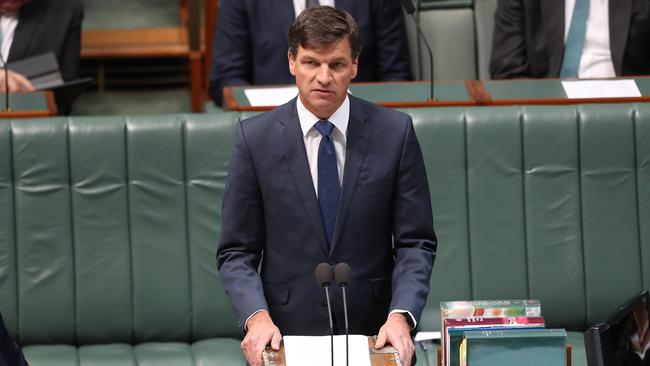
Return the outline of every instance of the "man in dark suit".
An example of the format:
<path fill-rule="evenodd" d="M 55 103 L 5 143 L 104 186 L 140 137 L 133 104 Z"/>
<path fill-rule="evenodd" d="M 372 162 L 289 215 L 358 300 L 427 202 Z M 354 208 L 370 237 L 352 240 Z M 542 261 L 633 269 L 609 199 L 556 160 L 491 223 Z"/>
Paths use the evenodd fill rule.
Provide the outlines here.
<path fill-rule="evenodd" d="M 0 18 L 14 19 L 17 23 L 10 34 L 3 34 L 3 44 L 11 39 L 11 45 L 8 56 L 3 58 L 9 63 L 48 52 L 54 52 L 64 81 L 76 80 L 79 75 L 81 38 L 81 29 L 83 18 L 83 3 L 79 0 L 0 0 Z M 31 89 L 31 85 L 28 81 L 20 79 L 20 74 L 16 75 L 10 75 L 10 91 L 23 91 Z M 70 106 L 58 103 L 60 114 L 68 114 Z"/>
<path fill-rule="evenodd" d="M 25 360 L 21 350 L 9 334 L 6 328 L 3 320 L 0 313 L 0 366 L 27 366 L 27 362 Z"/>
<path fill-rule="evenodd" d="M 216 104 L 222 105 L 222 87 L 232 85 L 263 84 L 292 84 L 295 80 L 288 70 L 286 51 L 288 47 L 288 30 L 296 16 L 296 12 L 304 8 L 305 0 L 222 0 L 220 6 L 215 32 L 209 93 Z M 399 1 L 391 0 L 328 0 L 337 7 L 350 13 L 356 21 L 361 32 L 363 53 L 359 61 L 358 75 L 354 81 L 390 81 L 411 79 L 410 64 L 407 40 L 403 17 Z M 321 4 L 326 5 L 329 1 L 322 0 Z M 299 4 L 303 4 L 301 8 L 296 8 Z"/>
<path fill-rule="evenodd" d="M 570 32 L 570 24 L 573 20 L 574 8 L 570 5 L 581 0 L 566 4 L 564 0 L 499 0 L 496 13 L 490 69 L 491 77 L 497 79 L 525 77 L 535 78 L 556 77 L 562 76 L 561 72 L 565 55 L 565 38 L 568 43 Z M 578 77 L 601 77 L 650 74 L 650 2 L 643 0 L 591 0 L 591 4 L 587 6 L 588 21 Z M 599 64 L 604 65 L 590 74 L 588 67 Z M 595 51 L 585 56 L 589 52 L 587 47 Z"/>
<path fill-rule="evenodd" d="M 323 291 L 314 277 L 314 269 L 320 263 L 348 263 L 353 271 L 348 293 L 349 329 L 352 334 L 378 335 L 377 347 L 390 343 L 397 349 L 404 365 L 409 366 L 414 349 L 410 334 L 420 316 L 428 295 L 430 275 L 437 247 L 433 226 L 427 178 L 420 148 L 409 115 L 380 107 L 347 94 L 350 82 L 357 73 L 360 38 L 356 25 L 350 15 L 338 9 L 324 6 L 307 9 L 297 18 L 290 30 L 288 62 L 299 90 L 299 97 L 271 111 L 240 122 L 230 163 L 223 205 L 222 230 L 217 262 L 224 286 L 246 335 L 242 343 L 243 354 L 251 365 L 260 365 L 262 349 L 269 343 L 278 350 L 281 335 L 329 335 L 328 314 Z M 342 297 L 340 291 L 332 291 L 335 332 L 344 332 Z"/>

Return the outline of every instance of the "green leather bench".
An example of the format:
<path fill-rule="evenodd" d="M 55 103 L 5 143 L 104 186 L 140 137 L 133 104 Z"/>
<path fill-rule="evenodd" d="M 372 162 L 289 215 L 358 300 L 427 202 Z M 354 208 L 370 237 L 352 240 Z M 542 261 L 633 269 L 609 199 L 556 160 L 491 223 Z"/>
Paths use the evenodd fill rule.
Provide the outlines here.
<path fill-rule="evenodd" d="M 0 310 L 11 332 L 23 346 L 30 365 L 244 365 L 238 346 L 241 334 L 216 272 L 215 253 L 219 236 L 221 200 L 234 128 L 241 115 L 225 113 L 217 115 L 182 115 L 100 118 L 0 120 Z M 432 289 L 420 325 L 421 331 L 438 329 L 438 302 L 444 300 L 519 298 L 539 298 L 549 326 L 569 329 L 574 351 L 574 366 L 586 365 L 581 332 L 611 311 L 620 302 L 650 284 L 650 105 L 621 104 L 572 106 L 437 108 L 407 110 L 413 117 L 426 161 L 440 246 L 431 281 Z M 435 364 L 435 353 L 419 354 L 420 364 Z"/>

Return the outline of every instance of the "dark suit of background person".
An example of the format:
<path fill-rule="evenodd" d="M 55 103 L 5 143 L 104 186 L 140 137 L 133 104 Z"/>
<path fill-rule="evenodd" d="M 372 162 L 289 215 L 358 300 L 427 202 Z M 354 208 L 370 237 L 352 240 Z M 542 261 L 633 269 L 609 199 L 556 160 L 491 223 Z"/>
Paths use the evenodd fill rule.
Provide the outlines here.
<path fill-rule="evenodd" d="M 565 22 L 565 0 L 499 0 L 496 14 L 490 68 L 491 77 L 495 79 L 526 77 L 535 78 L 559 77 L 564 50 Z M 611 56 L 616 76 L 650 74 L 650 2 L 646 0 L 609 0 L 609 23 Z"/>
<path fill-rule="evenodd" d="M 81 30 L 83 18 L 83 4 L 81 0 L 32 0 L 20 9 L 17 26 L 8 59 L 8 63 L 52 51 L 56 56 L 64 80 L 69 81 L 79 78 L 81 39 Z M 58 103 L 59 114 L 68 114 L 71 106 Z"/>
<path fill-rule="evenodd" d="M 288 47 L 288 31 L 295 18 L 293 0 L 221 0 L 214 40 L 209 93 L 217 105 L 222 105 L 222 87 L 232 85 L 265 84 L 292 84 L 296 81 L 289 72 L 286 54 Z M 362 49 L 356 82 L 407 80 L 412 79 L 408 46 L 403 16 L 399 0 L 335 0 L 335 6 L 350 13 L 358 24 L 362 39 Z"/>
<path fill-rule="evenodd" d="M 6 328 L 3 320 L 0 314 L 0 366 L 27 366 L 27 362 L 26 362 L 22 353 L 20 349 L 10 336 Z"/>
<path fill-rule="evenodd" d="M 256 310 L 267 309 L 283 335 L 326 335 L 329 331 L 325 297 L 313 274 L 315 267 L 322 262 L 347 262 L 354 272 L 348 293 L 350 333 L 375 335 L 386 319 L 390 309 L 408 310 L 419 320 L 428 292 L 429 275 L 435 254 L 436 239 L 433 231 L 429 193 L 423 160 L 410 117 L 400 112 L 382 108 L 350 96 L 350 107 L 346 159 L 338 217 L 330 251 L 325 235 L 309 169 L 294 100 L 270 112 L 241 121 L 231 159 L 223 208 L 221 241 L 218 257 L 221 277 L 241 324 Z M 342 298 L 339 291 L 332 291 L 338 332 L 344 331 Z M 256 271 L 261 260 L 261 278 Z"/>

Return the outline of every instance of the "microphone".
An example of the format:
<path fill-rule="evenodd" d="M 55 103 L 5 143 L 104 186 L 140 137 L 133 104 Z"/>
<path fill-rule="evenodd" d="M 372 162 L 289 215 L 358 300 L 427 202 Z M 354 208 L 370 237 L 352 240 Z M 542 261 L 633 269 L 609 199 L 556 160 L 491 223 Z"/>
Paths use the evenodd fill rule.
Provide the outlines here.
<path fill-rule="evenodd" d="M 351 278 L 351 269 L 349 265 L 345 263 L 338 263 L 334 269 L 334 276 L 337 284 L 342 290 L 344 310 L 345 327 L 346 345 L 346 365 L 349 365 L 349 347 L 348 336 L 349 332 L 348 327 L 348 315 L 346 297 L 346 288 Z"/>
<path fill-rule="evenodd" d="M 11 110 L 9 106 L 9 90 L 8 69 L 7 64 L 4 59 L 0 51 L 0 61 L 1 61 L 3 65 L 3 69 L 5 80 L 4 79 L 5 93 L 5 107 L 3 111 L 6 112 L 12 111 Z"/>
<path fill-rule="evenodd" d="M 334 366 L 333 337 L 333 324 L 331 308 L 331 303 L 329 293 L 329 287 L 333 280 L 333 276 L 332 269 L 328 263 L 320 263 L 315 270 L 315 275 L 319 285 L 325 289 L 326 298 L 329 320 L 329 324 L 331 343 L 331 365 Z"/>
<path fill-rule="evenodd" d="M 414 14 L 415 8 L 411 0 L 401 0 L 402 6 L 406 13 L 410 15 L 413 19 L 416 28 L 418 33 L 418 38 L 423 41 L 427 49 L 429 55 L 430 67 L 430 101 L 435 101 L 436 99 L 434 96 L 434 73 L 433 75 L 434 67 L 434 63 L 433 54 L 431 48 L 422 31 Z"/>

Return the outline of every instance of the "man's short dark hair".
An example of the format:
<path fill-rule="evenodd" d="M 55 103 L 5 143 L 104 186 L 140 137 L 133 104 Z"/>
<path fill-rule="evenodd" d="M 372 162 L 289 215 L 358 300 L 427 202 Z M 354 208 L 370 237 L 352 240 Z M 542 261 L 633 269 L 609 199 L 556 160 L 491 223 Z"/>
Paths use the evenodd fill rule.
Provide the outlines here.
<path fill-rule="evenodd" d="M 311 7 L 305 10 L 296 18 L 289 31 L 289 52 L 296 58 L 299 46 L 301 46 L 306 49 L 321 49 L 331 45 L 343 39 L 347 36 L 350 43 L 352 60 L 358 59 L 361 49 L 361 39 L 357 25 L 352 16 L 345 11 L 328 6 Z"/>

